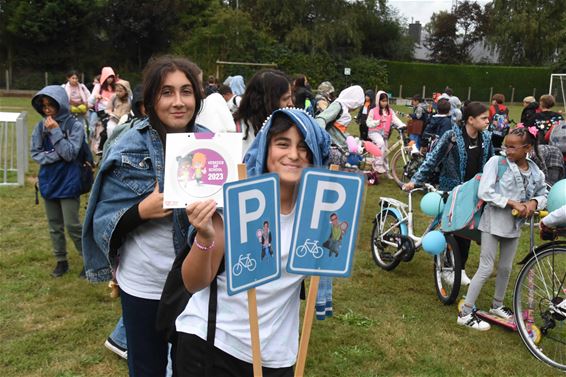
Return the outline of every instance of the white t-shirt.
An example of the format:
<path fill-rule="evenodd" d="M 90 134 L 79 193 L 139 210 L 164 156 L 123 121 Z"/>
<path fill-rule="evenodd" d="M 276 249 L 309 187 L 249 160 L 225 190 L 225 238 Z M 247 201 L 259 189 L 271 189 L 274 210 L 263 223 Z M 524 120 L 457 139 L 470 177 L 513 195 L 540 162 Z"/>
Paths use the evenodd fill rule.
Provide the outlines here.
<path fill-rule="evenodd" d="M 300 295 L 301 283 L 304 277 L 300 275 L 289 274 L 283 267 L 280 279 L 271 282 L 256 288 L 259 324 L 260 344 L 263 366 L 271 368 L 283 368 L 295 365 L 298 347 Z M 247 293 L 243 292 L 233 296 L 228 296 L 226 284 L 226 272 L 217 276 L 218 291 L 218 306 L 216 332 L 214 345 L 223 351 L 245 362 L 252 363 L 251 341 L 248 314 Z M 196 335 L 206 341 L 208 315 L 209 287 L 193 295 L 184 311 L 176 320 L 177 331 Z M 287 265 L 294 217 L 294 212 L 288 215 L 281 215 L 281 241 L 282 267 Z"/>
<path fill-rule="evenodd" d="M 120 260 L 117 272 L 117 280 L 120 288 L 130 295 L 140 298 L 155 300 L 160 300 L 167 275 L 172 266 L 175 256 L 172 233 L 173 231 L 172 216 L 166 218 L 148 221 L 130 232 L 120 250 Z"/>

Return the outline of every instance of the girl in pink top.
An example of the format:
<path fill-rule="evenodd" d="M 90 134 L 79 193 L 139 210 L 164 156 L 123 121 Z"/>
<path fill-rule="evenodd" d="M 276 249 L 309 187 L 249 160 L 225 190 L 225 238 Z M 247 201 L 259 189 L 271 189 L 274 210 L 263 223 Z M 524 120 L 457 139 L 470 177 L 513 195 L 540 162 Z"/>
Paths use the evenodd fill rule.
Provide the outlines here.
<path fill-rule="evenodd" d="M 391 127 L 404 128 L 406 126 L 397 116 L 393 110 L 389 106 L 388 94 L 383 91 L 378 91 L 376 98 L 376 105 L 369 113 L 366 122 L 368 129 L 368 136 L 374 144 L 378 146 L 382 152 L 383 155 L 375 158 L 374 169 L 381 174 L 387 172 L 389 176 L 389 168 L 386 159 L 387 145 L 387 141 L 390 135 Z"/>

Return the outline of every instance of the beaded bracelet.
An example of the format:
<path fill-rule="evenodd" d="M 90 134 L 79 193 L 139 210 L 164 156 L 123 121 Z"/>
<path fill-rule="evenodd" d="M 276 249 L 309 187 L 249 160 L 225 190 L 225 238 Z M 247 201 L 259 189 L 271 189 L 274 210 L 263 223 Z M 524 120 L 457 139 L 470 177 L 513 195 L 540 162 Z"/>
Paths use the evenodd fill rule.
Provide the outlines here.
<path fill-rule="evenodd" d="M 205 246 L 199 243 L 196 238 L 195 238 L 194 242 L 199 249 L 203 251 L 207 251 L 214 247 L 215 245 L 215 240 L 213 239 L 211 244 L 209 246 Z"/>

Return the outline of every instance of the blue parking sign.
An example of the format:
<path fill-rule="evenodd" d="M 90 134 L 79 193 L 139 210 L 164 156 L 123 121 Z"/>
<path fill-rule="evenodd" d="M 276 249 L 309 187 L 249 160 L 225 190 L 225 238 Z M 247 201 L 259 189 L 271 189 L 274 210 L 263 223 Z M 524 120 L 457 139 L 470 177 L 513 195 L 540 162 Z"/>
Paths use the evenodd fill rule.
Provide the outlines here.
<path fill-rule="evenodd" d="M 363 176 L 359 174 L 335 171 L 317 168 L 310 168 L 303 171 L 300 184 L 292 236 L 290 256 L 287 269 L 290 273 L 309 275 L 320 275 L 346 277 L 350 275 L 358 229 L 358 221 L 363 200 L 364 182 Z"/>
<path fill-rule="evenodd" d="M 224 184 L 223 191 L 224 198 L 225 254 L 228 294 L 233 295 L 264 284 L 280 277 L 281 271 L 280 237 L 280 225 L 279 221 L 280 207 L 279 176 L 275 174 L 267 174 L 256 177 Z"/>

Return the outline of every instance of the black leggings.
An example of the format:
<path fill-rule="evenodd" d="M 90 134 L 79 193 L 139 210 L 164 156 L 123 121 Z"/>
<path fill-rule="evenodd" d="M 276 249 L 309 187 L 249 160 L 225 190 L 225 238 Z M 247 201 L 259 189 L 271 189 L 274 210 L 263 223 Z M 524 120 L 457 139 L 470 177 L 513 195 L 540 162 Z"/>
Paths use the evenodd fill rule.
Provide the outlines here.
<path fill-rule="evenodd" d="M 210 346 L 206 341 L 195 335 L 184 333 L 178 333 L 178 340 L 175 358 L 175 375 L 185 377 L 238 377 L 253 376 L 253 365 L 236 358 L 214 346 Z M 292 377 L 294 373 L 292 366 L 285 368 L 270 368 L 262 367 L 263 376 L 268 377 Z M 210 366 L 207 374 L 207 358 L 210 358 Z"/>
<path fill-rule="evenodd" d="M 456 235 L 454 235 L 454 237 L 458 246 L 460 252 L 461 258 L 462 269 L 465 269 L 465 266 L 468 258 L 471 241 L 470 239 L 460 237 Z"/>

